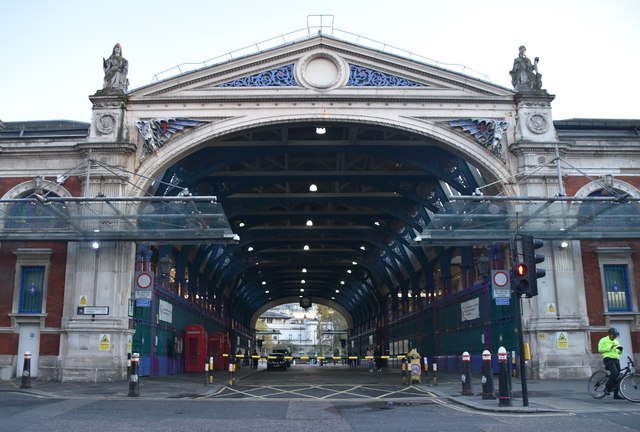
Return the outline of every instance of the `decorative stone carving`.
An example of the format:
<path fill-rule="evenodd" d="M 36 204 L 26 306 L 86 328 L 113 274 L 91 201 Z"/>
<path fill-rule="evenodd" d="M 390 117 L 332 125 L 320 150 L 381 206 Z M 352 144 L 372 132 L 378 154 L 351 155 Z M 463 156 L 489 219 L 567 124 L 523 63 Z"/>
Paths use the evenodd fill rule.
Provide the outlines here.
<path fill-rule="evenodd" d="M 117 122 L 116 118 L 117 118 L 115 113 L 109 112 L 111 113 L 104 113 L 99 116 L 95 126 L 97 130 L 100 134 L 105 135 L 111 134 L 116 126 Z"/>
<path fill-rule="evenodd" d="M 538 113 L 534 113 L 527 118 L 526 123 L 527 127 L 532 133 L 539 134 L 543 134 L 548 131 L 549 126 L 547 121 L 543 115 Z"/>
<path fill-rule="evenodd" d="M 249 76 L 241 78 L 218 85 L 218 87 L 267 87 L 298 86 L 294 76 L 294 68 L 293 64 L 284 66 Z"/>
<path fill-rule="evenodd" d="M 481 145 L 491 151 L 491 153 L 497 156 L 505 162 L 504 152 L 501 141 L 510 124 L 507 120 L 500 121 L 489 119 L 460 119 L 458 120 L 449 121 L 449 124 L 454 127 L 460 127 L 466 132 L 470 133 Z"/>
<path fill-rule="evenodd" d="M 147 155 L 164 146 L 175 133 L 189 127 L 197 127 L 201 122 L 194 120 L 178 118 L 160 118 L 145 121 L 141 120 L 136 122 L 135 124 L 144 140 L 143 155 Z"/>
<path fill-rule="evenodd" d="M 421 87 L 423 84 L 403 78 L 392 75 L 361 66 L 350 64 L 350 75 L 346 86 L 364 86 L 387 87 L 391 86 L 398 87 L 405 87 L 409 86 L 416 87 Z"/>

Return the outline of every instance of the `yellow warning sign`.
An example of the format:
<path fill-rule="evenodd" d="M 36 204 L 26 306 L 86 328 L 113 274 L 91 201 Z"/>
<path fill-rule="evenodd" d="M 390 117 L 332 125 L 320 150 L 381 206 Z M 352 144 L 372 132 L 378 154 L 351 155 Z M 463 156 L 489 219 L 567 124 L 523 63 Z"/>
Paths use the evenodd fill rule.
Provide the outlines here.
<path fill-rule="evenodd" d="M 556 312 L 556 307 L 554 303 L 550 303 L 548 304 L 547 313 L 550 314 L 555 314 Z"/>
<path fill-rule="evenodd" d="M 557 335 L 557 347 L 560 349 L 568 349 L 568 340 L 566 334 L 563 332 L 558 332 Z"/>
<path fill-rule="evenodd" d="M 80 306 L 87 306 L 88 304 L 87 296 L 86 295 L 82 295 L 80 298 L 79 303 Z"/>
<path fill-rule="evenodd" d="M 100 336 L 99 349 L 101 351 L 106 351 L 110 350 L 110 338 L 108 334 L 104 334 Z"/>

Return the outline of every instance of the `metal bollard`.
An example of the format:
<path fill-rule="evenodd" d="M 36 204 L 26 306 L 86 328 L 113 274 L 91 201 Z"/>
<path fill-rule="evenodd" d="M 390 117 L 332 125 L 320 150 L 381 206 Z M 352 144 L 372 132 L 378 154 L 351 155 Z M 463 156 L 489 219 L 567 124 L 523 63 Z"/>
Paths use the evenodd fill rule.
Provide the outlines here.
<path fill-rule="evenodd" d="M 236 363 L 237 361 L 235 357 L 230 357 L 229 362 L 229 386 L 230 386 L 234 385 L 235 381 Z"/>
<path fill-rule="evenodd" d="M 135 397 L 139 396 L 139 375 L 138 377 L 139 369 L 139 353 L 133 353 L 131 360 L 132 360 L 131 365 L 129 379 L 129 390 L 128 397 Z"/>
<path fill-rule="evenodd" d="M 428 358 L 425 356 L 423 359 L 424 368 L 425 374 L 425 381 L 428 381 L 428 375 L 429 367 Z"/>
<path fill-rule="evenodd" d="M 433 384 L 434 386 L 437 385 L 437 371 L 438 367 L 437 363 L 437 359 L 435 359 L 432 365 Z"/>
<path fill-rule="evenodd" d="M 20 388 L 31 388 L 31 373 L 30 369 L 31 361 L 32 354 L 27 350 L 24 354 L 24 359 L 22 375 L 21 380 L 21 384 Z"/>
<path fill-rule="evenodd" d="M 470 361 L 470 356 L 469 352 L 465 351 L 462 355 L 462 367 L 463 371 L 462 376 L 462 395 L 473 395 L 473 392 L 471 386 Z"/>
<path fill-rule="evenodd" d="M 493 374 L 491 360 L 491 354 L 488 350 L 484 350 L 482 354 L 482 399 L 488 400 L 495 399 L 494 390 L 493 380 L 492 376 Z"/>
<path fill-rule="evenodd" d="M 402 383 L 405 384 L 410 384 L 410 379 L 411 378 L 407 379 L 408 373 L 408 362 L 407 360 L 404 356 L 401 360 L 402 376 Z"/>
<path fill-rule="evenodd" d="M 498 348 L 499 372 L 499 406 L 511 406 L 511 386 L 510 381 L 508 357 L 506 349 L 503 347 Z"/>
<path fill-rule="evenodd" d="M 213 357 L 212 355 L 209 359 L 209 384 L 213 384 L 214 378 L 213 379 L 214 361 Z"/>

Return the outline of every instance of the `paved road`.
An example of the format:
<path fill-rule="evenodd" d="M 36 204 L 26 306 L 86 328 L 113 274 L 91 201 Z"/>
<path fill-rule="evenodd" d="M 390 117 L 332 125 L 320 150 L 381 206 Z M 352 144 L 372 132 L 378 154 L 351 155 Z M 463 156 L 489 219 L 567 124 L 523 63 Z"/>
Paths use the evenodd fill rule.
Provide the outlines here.
<path fill-rule="evenodd" d="M 292 431 L 362 431 L 372 432 L 433 430 L 437 431 L 496 432 L 505 430 L 583 432 L 640 431 L 640 404 L 610 399 L 594 400 L 586 392 L 586 381 L 530 381 L 530 406 L 523 408 L 517 380 L 513 383 L 514 395 L 512 406 L 499 408 L 497 400 L 482 400 L 478 376 L 474 378 L 474 396 L 461 396 L 460 375 L 440 373 L 436 387 L 431 381 L 408 387 L 402 385 L 399 370 L 386 369 L 381 373 L 368 373 L 367 369 L 350 370 L 339 365 L 326 367 L 296 365 L 287 371 L 245 370 L 239 371 L 237 384 L 229 388 L 225 384 L 229 374 L 216 372 L 213 385 L 204 385 L 203 375 L 184 375 L 168 377 L 142 377 L 139 397 L 127 397 L 128 383 L 51 383 L 34 381 L 31 389 L 19 389 L 19 381 L 0 382 L 0 432 L 51 432 L 152 430 L 161 432 L 181 430 L 216 431 L 224 430 L 243 431 L 283 430 Z"/>

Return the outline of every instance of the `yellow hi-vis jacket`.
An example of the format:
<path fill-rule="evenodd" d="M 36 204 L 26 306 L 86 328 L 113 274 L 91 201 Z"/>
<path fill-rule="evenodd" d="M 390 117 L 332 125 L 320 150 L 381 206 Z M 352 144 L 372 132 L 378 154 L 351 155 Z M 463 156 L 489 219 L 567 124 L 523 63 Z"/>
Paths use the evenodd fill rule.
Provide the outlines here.
<path fill-rule="evenodd" d="M 619 359 L 621 354 L 622 350 L 616 349 L 621 345 L 617 339 L 611 340 L 608 335 L 602 338 L 601 338 L 598 344 L 598 350 L 603 356 L 603 358 L 608 358 Z"/>

